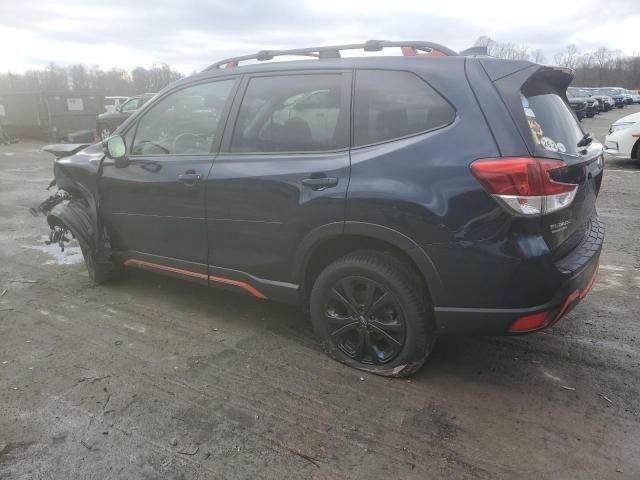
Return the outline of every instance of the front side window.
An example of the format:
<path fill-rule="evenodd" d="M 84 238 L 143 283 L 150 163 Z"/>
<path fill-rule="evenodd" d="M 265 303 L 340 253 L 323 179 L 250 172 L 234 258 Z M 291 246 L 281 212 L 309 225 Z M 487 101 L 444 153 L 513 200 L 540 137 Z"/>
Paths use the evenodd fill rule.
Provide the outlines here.
<path fill-rule="evenodd" d="M 161 100 L 140 118 L 131 151 L 131 155 L 168 154 L 189 154 L 210 153 L 218 132 L 221 116 L 229 97 L 235 80 L 224 80 L 185 88 L 169 95 Z"/>
<path fill-rule="evenodd" d="M 448 125 L 455 119 L 455 111 L 448 102 L 424 81 L 412 73 L 397 71 L 363 70 L 356 72 L 354 124 L 354 147 L 391 140 L 428 131 Z"/>
<path fill-rule="evenodd" d="M 337 150 L 348 147 L 349 110 L 343 106 L 348 105 L 342 75 L 338 74 L 320 74 L 316 75 L 295 75 L 251 78 L 240 108 L 231 143 L 231 152 L 251 152 L 255 153 L 319 151 Z"/>

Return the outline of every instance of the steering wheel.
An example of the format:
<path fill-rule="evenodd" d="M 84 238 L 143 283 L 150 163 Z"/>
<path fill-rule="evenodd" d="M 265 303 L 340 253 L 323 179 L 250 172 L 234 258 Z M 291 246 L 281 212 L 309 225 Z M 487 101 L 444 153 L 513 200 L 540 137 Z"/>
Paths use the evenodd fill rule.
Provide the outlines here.
<path fill-rule="evenodd" d="M 134 147 L 139 146 L 144 144 L 148 144 L 159 149 L 164 153 L 168 154 L 170 153 L 168 149 L 161 145 L 152 141 L 148 140 L 143 140 L 134 145 Z"/>
<path fill-rule="evenodd" d="M 176 152 L 180 153 L 185 151 L 190 148 L 196 148 L 197 150 L 201 150 L 199 143 L 205 143 L 207 140 L 205 135 L 197 134 L 186 132 L 176 136 L 173 142 L 173 152 Z M 192 138 L 191 139 L 195 138 L 195 142 L 193 141 L 188 141 L 186 142 L 183 140 Z M 184 144 L 179 143 L 183 142 Z"/>

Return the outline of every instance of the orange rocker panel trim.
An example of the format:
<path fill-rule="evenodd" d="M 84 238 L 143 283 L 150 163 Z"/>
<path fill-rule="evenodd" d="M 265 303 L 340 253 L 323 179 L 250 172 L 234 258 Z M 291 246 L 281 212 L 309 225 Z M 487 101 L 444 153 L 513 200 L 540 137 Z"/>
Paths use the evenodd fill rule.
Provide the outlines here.
<path fill-rule="evenodd" d="M 128 259 L 123 263 L 126 267 L 134 265 L 151 268 L 187 276 L 208 280 L 213 282 L 235 286 L 244 290 L 256 298 L 267 299 L 265 295 L 257 289 L 248 283 L 219 276 L 210 275 L 191 271 L 152 262 L 136 259 Z"/>

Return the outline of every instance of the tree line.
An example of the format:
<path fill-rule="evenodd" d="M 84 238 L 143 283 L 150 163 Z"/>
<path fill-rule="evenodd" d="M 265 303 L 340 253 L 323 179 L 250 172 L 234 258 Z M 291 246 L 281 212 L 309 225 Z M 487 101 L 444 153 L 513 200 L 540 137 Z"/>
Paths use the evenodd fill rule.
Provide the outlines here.
<path fill-rule="evenodd" d="M 22 74 L 9 73 L 0 74 L 0 91 L 46 90 L 51 91 L 94 91 L 106 95 L 130 95 L 149 92 L 157 92 L 170 83 L 184 76 L 165 63 L 154 65 L 150 68 L 137 67 L 131 71 L 118 68 L 103 70 L 97 66 L 87 67 L 79 64 L 64 68 L 52 62 L 45 69 L 27 71 Z M 625 57 L 620 50 L 612 50 L 602 47 L 590 52 L 580 52 L 576 45 L 571 44 L 555 54 L 550 63 L 575 69 L 575 77 L 573 85 L 594 87 L 605 86 L 616 86 L 634 89 L 640 89 L 640 53 Z M 487 46 L 489 54 L 493 57 L 516 60 L 528 60 L 538 63 L 548 63 L 544 53 L 541 49 L 531 50 L 528 46 L 512 43 L 499 43 L 487 36 L 481 36 L 475 41 L 475 46 Z"/>
<path fill-rule="evenodd" d="M 570 68 L 575 70 L 575 77 L 572 85 L 580 87 L 599 87 L 603 86 L 620 87 L 631 89 L 640 89 L 640 53 L 635 53 L 630 56 L 626 56 L 619 50 L 613 50 L 602 47 L 590 52 L 580 52 L 576 45 L 571 44 L 555 54 L 550 63 Z M 543 64 L 547 63 L 547 59 L 541 49 L 530 50 L 528 46 L 511 43 L 499 43 L 487 36 L 481 36 L 475 41 L 475 46 L 487 46 L 489 54 L 495 57 L 516 60 L 528 60 Z"/>
<path fill-rule="evenodd" d="M 184 77 L 181 73 L 173 69 L 166 63 L 154 65 L 150 68 L 138 67 L 130 71 L 119 68 L 114 68 L 110 70 L 103 70 L 98 66 L 86 67 L 80 64 L 67 67 L 59 66 L 52 62 L 43 70 L 32 70 L 19 74 L 8 72 L 0 75 L 0 91 L 25 91 L 36 90 L 90 92 L 97 92 L 104 95 L 131 95 L 150 92 L 157 92 L 170 83 Z"/>

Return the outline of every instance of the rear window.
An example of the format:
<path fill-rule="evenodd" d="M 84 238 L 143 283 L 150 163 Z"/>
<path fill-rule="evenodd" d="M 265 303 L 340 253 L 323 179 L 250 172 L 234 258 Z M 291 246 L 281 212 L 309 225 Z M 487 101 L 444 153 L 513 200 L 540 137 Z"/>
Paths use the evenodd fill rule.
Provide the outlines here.
<path fill-rule="evenodd" d="M 534 81 L 525 83 L 521 92 L 521 102 L 538 155 L 543 156 L 550 156 L 550 152 L 565 156 L 578 156 L 578 144 L 584 134 L 570 108 L 559 95 L 553 86 L 543 81 Z"/>
<path fill-rule="evenodd" d="M 397 71 L 361 70 L 356 72 L 354 114 L 354 147 L 391 140 L 428 131 L 448 125 L 455 119 L 455 112 L 449 103 L 424 81 L 412 73 Z"/>

